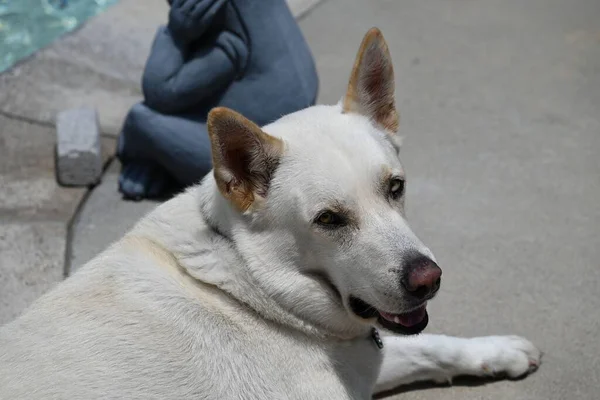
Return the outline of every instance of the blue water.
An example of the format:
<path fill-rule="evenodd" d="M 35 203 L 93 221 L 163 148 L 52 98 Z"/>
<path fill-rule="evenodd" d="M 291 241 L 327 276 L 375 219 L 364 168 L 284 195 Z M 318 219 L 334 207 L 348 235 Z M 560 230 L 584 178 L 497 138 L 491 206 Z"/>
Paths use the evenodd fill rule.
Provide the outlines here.
<path fill-rule="evenodd" d="M 71 31 L 91 17 L 101 12 L 119 0 L 0 0 L 0 74 L 22 59 L 30 55 L 39 49 L 49 44 L 54 40 L 65 33 Z"/>

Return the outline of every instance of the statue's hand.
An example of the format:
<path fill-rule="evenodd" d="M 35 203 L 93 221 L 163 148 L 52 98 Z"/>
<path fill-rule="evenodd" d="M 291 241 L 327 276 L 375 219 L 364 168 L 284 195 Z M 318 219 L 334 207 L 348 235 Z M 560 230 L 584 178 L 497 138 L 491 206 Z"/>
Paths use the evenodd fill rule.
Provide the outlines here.
<path fill-rule="evenodd" d="M 227 0 L 173 0 L 170 8 L 168 27 L 174 37 L 187 42 L 193 41 L 199 39 L 208 28 L 212 20 Z"/>

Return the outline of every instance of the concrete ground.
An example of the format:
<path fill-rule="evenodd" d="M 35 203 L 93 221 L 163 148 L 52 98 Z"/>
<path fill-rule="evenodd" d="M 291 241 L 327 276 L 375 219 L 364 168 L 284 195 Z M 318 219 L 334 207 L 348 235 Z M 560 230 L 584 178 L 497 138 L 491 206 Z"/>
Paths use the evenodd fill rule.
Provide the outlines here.
<path fill-rule="evenodd" d="M 65 269 L 70 263 L 72 218 L 88 194 L 87 188 L 64 188 L 57 185 L 54 172 L 55 116 L 59 111 L 72 107 L 93 106 L 99 111 L 102 134 L 103 153 L 106 161 L 114 152 L 116 134 L 129 107 L 141 98 L 140 78 L 154 32 L 159 24 L 166 20 L 167 4 L 164 0 L 123 0 L 77 30 L 36 53 L 0 76 L 0 324 L 11 320 L 35 299 L 64 277 Z"/>
<path fill-rule="evenodd" d="M 441 293 L 431 304 L 429 332 L 465 336 L 516 333 L 530 338 L 546 353 L 539 372 L 522 381 L 503 381 L 474 386 L 469 380 L 450 387 L 404 387 L 395 398 L 420 400 L 471 399 L 555 400 L 572 399 L 596 399 L 600 378 L 600 268 L 600 159 L 595 155 L 600 149 L 600 2 L 593 0 L 561 0 L 399 1 L 327 0 L 303 16 L 301 26 L 314 53 L 321 78 L 320 102 L 334 103 L 342 96 L 359 41 L 370 26 L 381 27 L 395 61 L 398 107 L 402 113 L 401 132 L 406 136 L 403 157 L 408 173 L 408 213 L 414 229 L 434 251 L 445 273 Z M 6 92 L 6 78 L 0 75 L 0 111 L 8 115 L 0 124 L 0 149 L 35 156 L 44 140 L 32 147 L 15 139 L 21 132 L 15 124 L 35 119 L 26 132 L 44 139 L 49 134 L 48 121 L 54 109 L 35 104 L 45 102 L 74 105 L 73 96 L 84 93 L 98 105 L 107 139 L 115 133 L 127 105 L 139 95 L 135 80 L 144 57 L 132 56 L 120 47 L 146 43 L 153 30 L 141 22 L 164 14 L 140 7 L 145 16 L 119 27 L 125 45 L 102 37 L 113 29 L 107 15 L 123 22 L 137 2 L 125 1 L 82 29 L 82 43 L 70 37 L 55 44 L 59 47 L 69 40 L 83 49 L 98 42 L 98 57 L 75 55 L 73 70 L 97 80 L 87 88 L 72 87 L 63 100 L 50 82 L 39 86 L 33 79 L 51 77 L 58 86 L 63 75 L 46 75 L 65 59 L 38 52 L 47 67 L 21 67 L 21 76 L 10 75 L 11 92 Z M 47 259 L 60 259 L 57 249 L 64 241 L 64 209 L 70 209 L 80 194 L 51 186 L 47 172 L 42 180 L 20 178 L 19 171 L 47 170 L 46 161 L 28 162 L 22 170 L 0 160 L 0 176 L 7 181 L 0 192 L 0 274 L 9 269 L 9 280 L 21 286 L 6 295 L 0 290 L 0 308 L 18 309 L 61 277 L 48 273 L 37 284 L 40 289 L 23 299 L 19 291 L 27 289 L 29 270 L 24 262 L 39 260 L 39 273 Z M 91 192 L 71 230 L 73 239 L 65 263 L 76 269 L 130 227 L 137 219 L 155 205 L 149 202 L 131 203 L 122 201 L 116 192 L 117 165 L 111 165 L 101 185 Z M 48 211 L 51 204 L 63 204 L 60 211 Z M 15 308 L 10 304 L 12 296 L 20 300 Z M 117 59 L 102 57 L 103 51 Z"/>

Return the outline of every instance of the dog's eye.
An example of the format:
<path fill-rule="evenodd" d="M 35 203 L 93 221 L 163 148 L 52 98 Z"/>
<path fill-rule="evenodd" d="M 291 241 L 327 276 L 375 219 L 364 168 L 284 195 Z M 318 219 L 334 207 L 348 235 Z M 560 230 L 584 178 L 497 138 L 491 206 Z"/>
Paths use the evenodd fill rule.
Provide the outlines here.
<path fill-rule="evenodd" d="M 401 197 L 403 195 L 405 186 L 405 180 L 400 178 L 392 178 L 390 181 L 389 189 L 389 193 L 390 195 L 393 199 L 397 199 Z"/>
<path fill-rule="evenodd" d="M 344 221 L 343 217 L 338 214 L 331 211 L 324 211 L 319 214 L 315 220 L 317 224 L 331 228 L 338 227 L 344 225 Z"/>

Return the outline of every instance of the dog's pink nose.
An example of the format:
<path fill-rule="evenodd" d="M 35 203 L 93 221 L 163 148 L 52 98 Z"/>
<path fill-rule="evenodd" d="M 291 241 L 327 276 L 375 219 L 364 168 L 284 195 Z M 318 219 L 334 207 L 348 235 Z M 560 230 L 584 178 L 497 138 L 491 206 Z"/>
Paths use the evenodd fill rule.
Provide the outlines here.
<path fill-rule="evenodd" d="M 419 256 L 408 260 L 404 267 L 404 275 L 401 282 L 405 289 L 409 292 L 411 296 L 421 299 L 432 296 L 440 288 L 442 271 L 438 265 L 432 260 L 424 256 Z"/>

